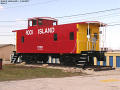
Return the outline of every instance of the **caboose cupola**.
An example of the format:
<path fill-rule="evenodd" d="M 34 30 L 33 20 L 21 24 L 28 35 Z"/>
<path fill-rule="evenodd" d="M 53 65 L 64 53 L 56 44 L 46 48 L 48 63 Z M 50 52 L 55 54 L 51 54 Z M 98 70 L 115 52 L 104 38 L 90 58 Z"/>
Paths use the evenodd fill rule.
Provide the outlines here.
<path fill-rule="evenodd" d="M 28 28 L 31 27 L 36 27 L 37 25 L 37 27 L 50 26 L 57 25 L 57 21 L 58 23 L 57 19 L 52 18 L 48 17 L 36 17 L 34 18 L 29 18 L 28 21 Z"/>

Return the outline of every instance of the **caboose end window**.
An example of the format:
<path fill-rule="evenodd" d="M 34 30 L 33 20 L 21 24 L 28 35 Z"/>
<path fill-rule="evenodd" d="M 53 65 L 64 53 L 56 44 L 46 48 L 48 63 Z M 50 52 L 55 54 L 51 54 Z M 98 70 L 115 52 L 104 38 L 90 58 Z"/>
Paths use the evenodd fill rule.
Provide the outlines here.
<path fill-rule="evenodd" d="M 24 36 L 21 37 L 21 42 L 24 43 Z"/>
<path fill-rule="evenodd" d="M 74 40 L 74 32 L 70 32 L 70 40 Z"/>

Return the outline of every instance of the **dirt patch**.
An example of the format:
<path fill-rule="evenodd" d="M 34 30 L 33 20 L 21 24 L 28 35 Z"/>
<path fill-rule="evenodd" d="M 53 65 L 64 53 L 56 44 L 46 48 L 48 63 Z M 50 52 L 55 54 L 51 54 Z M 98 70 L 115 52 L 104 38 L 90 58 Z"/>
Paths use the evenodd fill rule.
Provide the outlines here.
<path fill-rule="evenodd" d="M 26 65 L 24 66 L 33 67 L 41 67 L 55 69 L 59 69 L 65 72 L 76 73 L 80 73 L 78 72 L 83 73 L 89 75 L 120 75 L 120 68 L 116 68 L 115 70 L 107 70 L 103 71 L 105 70 L 101 71 L 94 71 L 94 68 L 89 68 L 85 69 L 85 70 L 81 68 L 71 67 L 57 66 L 49 66 L 48 64 L 44 64 L 42 65 Z"/>
<path fill-rule="evenodd" d="M 50 66 L 47 64 L 43 64 L 41 65 L 26 65 L 24 66 L 31 67 L 39 67 L 48 68 L 55 69 L 59 69 L 65 72 L 71 72 L 72 73 L 81 72 L 85 71 L 81 68 L 74 67 L 70 67 L 58 66 Z"/>

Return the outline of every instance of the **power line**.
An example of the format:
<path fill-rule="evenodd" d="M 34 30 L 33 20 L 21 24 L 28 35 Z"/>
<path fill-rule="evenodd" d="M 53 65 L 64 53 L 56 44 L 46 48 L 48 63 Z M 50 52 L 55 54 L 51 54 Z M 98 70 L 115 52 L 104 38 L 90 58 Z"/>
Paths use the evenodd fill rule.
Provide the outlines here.
<path fill-rule="evenodd" d="M 71 15 L 67 16 L 55 17 L 53 18 L 64 18 L 77 16 L 87 15 L 91 14 L 100 13 L 108 12 L 118 10 L 120 10 L 120 8 L 114 8 L 116 9 L 111 9 L 100 11 L 92 12 L 80 14 Z M 0 21 L 1 22 L 18 22 L 16 21 Z M 28 21 L 26 20 L 20 20 L 21 21 Z M 19 20 L 18 20 L 18 21 L 19 21 Z"/>
<path fill-rule="evenodd" d="M 70 17 L 83 15 L 93 14 L 98 13 L 108 12 L 111 11 L 120 10 L 120 8 L 114 8 L 116 9 L 111 9 L 100 11 L 92 12 L 80 14 L 70 15 L 68 16 L 56 17 L 53 18 L 61 18 Z M 1 22 L 17 22 L 15 21 L 0 21 Z M 26 20 L 19 20 L 22 21 L 28 21 Z"/>
<path fill-rule="evenodd" d="M 85 21 L 89 19 L 93 19 L 92 18 L 95 20 L 100 19 L 107 18 L 109 17 L 107 16 L 112 17 L 113 15 L 116 16 L 120 16 L 120 13 L 114 13 L 117 15 L 115 15 L 113 13 L 111 14 L 103 15 L 90 17 L 86 18 L 83 18 L 75 20 L 70 20 L 73 18 L 68 18 L 70 19 L 64 22 L 64 21 L 61 23 L 70 22 L 78 22 L 82 20 L 83 21 L 84 20 Z"/>
<path fill-rule="evenodd" d="M 17 22 L 15 21 L 0 21 L 1 22 Z"/>
<path fill-rule="evenodd" d="M 116 24 L 106 25 L 108 26 L 116 26 L 120 25 L 120 23 Z"/>
<path fill-rule="evenodd" d="M 28 21 L 26 20 L 17 20 L 13 21 L 0 21 L 1 22 L 5 23 L 4 22 L 6 23 L 7 22 L 13 22 L 24 21 Z"/>
<path fill-rule="evenodd" d="M 10 32 L 0 32 L 0 34 L 3 33 L 12 33 L 10 34 L 14 33 L 12 31 Z"/>
<path fill-rule="evenodd" d="M 13 25 L 0 25 L 0 28 L 20 28 L 27 27 L 27 23 L 26 25 L 21 25 L 17 26 Z"/>
<path fill-rule="evenodd" d="M 0 35 L 1 36 L 10 36 L 10 37 L 15 35 Z"/>
<path fill-rule="evenodd" d="M 109 22 L 109 23 L 107 23 L 108 25 L 107 26 L 116 26 L 116 25 L 120 25 L 120 22 Z M 12 33 L 12 32 L 0 32 L 0 33 Z M 4 27 L 8 28 L 6 26 L 8 25 L 4 25 Z M 117 24 L 113 24 L 113 23 L 117 23 Z M 13 27 L 13 26 L 9 26 L 9 27 Z M 14 26 L 14 27 L 18 27 L 18 26 Z M 21 26 L 21 27 L 25 27 L 25 26 Z M 0 27 L 1 27 L 1 26 Z M 20 26 L 19 26 L 20 27 Z M 3 27 L 2 27 L 3 28 Z"/>
<path fill-rule="evenodd" d="M 64 18 L 77 16 L 87 15 L 92 14 L 101 13 L 113 11 L 120 10 L 120 8 L 113 8 L 115 9 L 110 9 L 99 11 L 86 13 L 80 14 L 71 15 L 67 16 L 55 17 L 56 18 Z"/>

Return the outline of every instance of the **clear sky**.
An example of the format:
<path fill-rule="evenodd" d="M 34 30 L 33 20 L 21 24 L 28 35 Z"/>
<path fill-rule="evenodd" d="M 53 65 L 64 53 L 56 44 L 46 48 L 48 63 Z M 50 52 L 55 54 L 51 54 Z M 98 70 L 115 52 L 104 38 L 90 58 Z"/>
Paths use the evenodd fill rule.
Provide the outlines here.
<path fill-rule="evenodd" d="M 15 43 L 15 35 L 10 31 L 14 30 L 18 30 L 24 28 L 26 28 L 27 23 L 24 21 L 19 21 L 22 20 L 27 20 L 27 18 L 34 17 L 44 17 L 46 16 L 51 17 L 55 17 L 68 16 L 73 15 L 86 13 L 104 10 L 118 8 L 120 8 L 120 0 L 29 0 L 29 2 L 24 2 L 26 3 L 20 2 L 15 2 L 13 3 L 9 2 L 6 4 L 0 4 L 0 21 L 17 21 L 15 22 L 0 22 L 0 44 L 7 43 Z M 59 20 L 59 24 L 74 22 L 89 21 L 100 21 L 109 25 L 114 24 L 120 24 L 120 9 L 114 11 L 101 13 L 95 14 L 85 15 L 81 15 L 73 17 L 65 18 L 56 18 Z M 106 41 L 105 46 L 114 49 L 120 49 L 120 44 L 119 40 L 120 34 L 120 25 L 115 25 L 117 26 L 110 26 L 106 27 Z"/>

